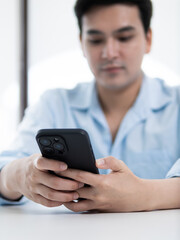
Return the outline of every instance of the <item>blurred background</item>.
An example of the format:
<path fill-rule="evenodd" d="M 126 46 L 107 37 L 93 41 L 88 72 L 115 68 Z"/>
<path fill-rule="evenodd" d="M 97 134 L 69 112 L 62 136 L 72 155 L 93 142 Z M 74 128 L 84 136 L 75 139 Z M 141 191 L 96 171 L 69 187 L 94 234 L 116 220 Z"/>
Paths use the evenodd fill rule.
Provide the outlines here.
<path fill-rule="evenodd" d="M 0 31 L 1 35 L 0 40 L 0 132 L 0 150 L 7 148 L 13 137 L 17 128 L 19 121 L 21 120 L 24 101 L 22 96 L 23 94 L 22 88 L 26 89 L 28 98 L 26 105 L 34 104 L 45 90 L 50 88 L 61 87 L 71 88 L 79 82 L 92 80 L 92 75 L 88 68 L 86 61 L 82 55 L 78 39 L 78 30 L 73 10 L 75 0 L 69 0 L 65 1 L 55 0 L 0 0 Z M 152 21 L 153 37 L 153 45 L 151 53 L 145 57 L 143 64 L 143 70 L 151 76 L 163 78 L 168 84 L 173 86 L 180 83 L 180 13 L 180 0 L 153 0 L 154 12 Z M 24 78 L 27 80 L 27 86 L 22 84 Z"/>

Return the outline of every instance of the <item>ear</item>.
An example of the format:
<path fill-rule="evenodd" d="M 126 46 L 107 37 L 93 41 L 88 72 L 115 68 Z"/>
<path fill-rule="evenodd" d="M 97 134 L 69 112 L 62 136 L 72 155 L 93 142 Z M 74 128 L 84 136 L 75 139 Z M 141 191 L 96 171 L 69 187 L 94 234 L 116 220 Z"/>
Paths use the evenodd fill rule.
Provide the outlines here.
<path fill-rule="evenodd" d="M 152 41 L 152 29 L 150 28 L 147 33 L 146 36 L 146 53 L 149 53 L 151 51 Z"/>
<path fill-rule="evenodd" d="M 84 57 L 86 58 L 84 47 L 83 43 L 82 34 L 81 32 L 79 35 L 79 39 L 81 47 L 83 54 Z"/>

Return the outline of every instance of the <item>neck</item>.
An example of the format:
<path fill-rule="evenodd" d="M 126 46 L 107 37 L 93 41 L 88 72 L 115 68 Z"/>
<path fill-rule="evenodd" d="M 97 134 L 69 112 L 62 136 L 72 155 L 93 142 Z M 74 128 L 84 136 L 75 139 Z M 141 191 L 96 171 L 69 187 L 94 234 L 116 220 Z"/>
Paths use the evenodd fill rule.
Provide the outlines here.
<path fill-rule="evenodd" d="M 142 80 L 142 75 L 141 77 L 132 83 L 131 84 L 131 85 L 123 89 L 115 90 L 108 89 L 102 86 L 99 86 L 97 83 L 97 88 L 99 100 L 102 108 L 105 114 L 115 113 L 116 112 L 123 113 L 125 114 L 131 107 L 134 103 L 137 97 L 141 86 Z"/>

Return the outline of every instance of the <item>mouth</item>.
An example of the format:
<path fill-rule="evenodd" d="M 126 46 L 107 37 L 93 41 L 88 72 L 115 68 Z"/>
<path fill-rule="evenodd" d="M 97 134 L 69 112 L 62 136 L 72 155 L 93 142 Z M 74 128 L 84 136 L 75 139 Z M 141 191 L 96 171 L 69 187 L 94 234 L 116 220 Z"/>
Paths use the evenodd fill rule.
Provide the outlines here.
<path fill-rule="evenodd" d="M 106 66 L 101 68 L 102 71 L 108 73 L 117 73 L 124 70 L 126 68 L 122 66 L 115 66 L 111 65 L 113 66 Z"/>

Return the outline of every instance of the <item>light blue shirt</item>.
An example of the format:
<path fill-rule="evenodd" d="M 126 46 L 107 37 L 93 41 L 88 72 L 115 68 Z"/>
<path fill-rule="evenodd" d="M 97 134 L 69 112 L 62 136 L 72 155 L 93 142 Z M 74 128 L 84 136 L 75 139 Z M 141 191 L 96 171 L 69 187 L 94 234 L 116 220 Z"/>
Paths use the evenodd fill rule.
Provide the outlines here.
<path fill-rule="evenodd" d="M 38 130 L 42 128 L 81 128 L 86 130 L 89 134 L 96 159 L 108 156 L 113 156 L 124 161 L 134 174 L 141 178 L 152 179 L 160 179 L 174 177 L 180 177 L 180 91 L 180 87 L 168 87 L 161 79 L 151 79 L 145 76 L 138 96 L 134 104 L 124 117 L 117 134 L 114 142 L 112 142 L 112 138 L 108 124 L 99 103 L 97 95 L 95 82 L 85 83 L 78 84 L 73 90 L 59 89 L 50 90 L 44 93 L 37 104 L 28 108 L 23 121 L 20 125 L 15 139 L 8 151 L 2 152 L 0 156 L 0 169 L 9 161 L 27 156 L 39 152 L 35 137 Z M 0 204 L 11 203 L 0 197 Z M 109 170 L 100 170 L 100 174 L 107 174 Z"/>

